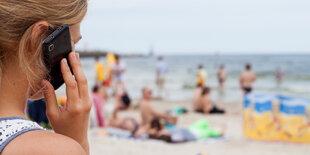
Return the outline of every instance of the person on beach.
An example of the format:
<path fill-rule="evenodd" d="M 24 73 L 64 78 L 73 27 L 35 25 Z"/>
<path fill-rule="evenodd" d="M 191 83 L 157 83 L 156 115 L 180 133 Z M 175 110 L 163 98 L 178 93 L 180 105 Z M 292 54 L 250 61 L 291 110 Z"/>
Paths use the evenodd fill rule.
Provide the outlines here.
<path fill-rule="evenodd" d="M 83 72 L 79 55 L 74 49 L 74 45 L 82 38 L 80 32 L 80 24 L 84 17 L 87 11 L 87 0 L 64 0 L 60 1 L 48 0 L 20 0 L 16 1 L 8 0 L 1 0 L 0 5 L 0 17 L 1 21 L 0 28 L 0 81 L 0 154 L 4 155 L 9 154 L 35 154 L 69 154 L 80 155 L 89 154 L 88 129 L 89 113 L 91 109 L 91 102 L 89 96 L 86 76 Z M 47 69 L 44 64 L 42 45 L 44 39 L 63 24 L 69 24 L 73 48 L 73 50 L 67 58 L 62 59 L 60 66 L 62 75 L 66 86 L 67 104 L 63 106 L 58 107 L 54 87 L 46 79 Z M 27 119 L 24 112 L 25 107 L 28 99 L 34 100 L 42 98 L 44 95 L 46 103 L 46 113 L 54 132 L 47 131 L 36 123 Z M 72 71 L 70 69 L 68 64 L 70 64 Z"/>
<path fill-rule="evenodd" d="M 159 126 L 160 122 L 160 119 L 156 118 L 155 118 L 152 120 L 147 124 L 143 124 L 139 122 L 134 118 L 130 117 L 121 117 L 117 114 L 121 111 L 114 110 L 112 116 L 110 119 L 108 126 L 114 128 L 116 128 L 128 131 L 131 133 L 130 136 L 130 137 L 134 137 L 136 138 L 144 135 L 148 135 L 148 137 L 152 139 L 163 140 L 169 140 L 170 138 L 165 133 L 167 132 L 163 132 L 164 127 L 163 126 Z"/>
<path fill-rule="evenodd" d="M 115 95 L 115 99 L 117 104 L 115 110 L 126 110 L 130 108 L 131 106 L 131 99 L 128 92 L 125 87 L 124 84 L 121 89 L 117 91 Z"/>
<path fill-rule="evenodd" d="M 223 89 L 225 85 L 226 78 L 226 74 L 225 67 L 224 65 L 221 65 L 217 73 L 217 76 L 219 84 L 219 88 Z"/>
<path fill-rule="evenodd" d="M 240 86 L 242 90 L 244 93 L 245 94 L 251 93 L 253 89 L 252 86 L 255 81 L 256 81 L 256 77 L 255 73 L 251 70 L 251 64 L 246 64 L 245 66 L 245 70 L 242 74 L 241 72 L 240 79 Z"/>
<path fill-rule="evenodd" d="M 200 85 L 197 86 L 194 96 L 193 107 L 193 108 L 195 112 L 207 114 L 213 114 L 217 113 L 221 114 L 225 113 L 225 110 L 221 109 L 220 109 L 212 103 L 211 97 L 210 94 L 211 89 L 208 87 L 204 87 Z"/>
<path fill-rule="evenodd" d="M 95 112 L 97 120 L 97 126 L 100 127 L 104 127 L 105 122 L 104 124 L 103 109 L 104 105 L 108 98 L 108 95 L 103 85 L 99 84 L 101 85 L 95 85 L 92 90 L 93 103 L 94 103 Z"/>
<path fill-rule="evenodd" d="M 177 117 L 173 116 L 163 113 L 161 113 L 154 109 L 150 102 L 152 99 L 152 91 L 150 88 L 146 87 L 145 86 L 142 90 L 142 96 L 143 96 L 142 100 L 140 104 L 140 112 L 142 120 L 142 124 L 145 125 L 150 124 L 152 120 L 156 119 L 154 118 L 162 119 L 166 121 L 171 124 L 176 124 L 177 120 Z"/>
<path fill-rule="evenodd" d="M 162 98 L 162 94 L 164 90 L 165 79 L 165 75 L 167 71 L 167 67 L 165 62 L 163 58 L 164 57 L 158 57 L 158 59 L 156 63 L 156 83 L 158 91 L 159 97 Z"/>
<path fill-rule="evenodd" d="M 202 64 L 200 64 L 199 66 L 198 64 L 197 73 L 197 85 L 200 85 L 205 86 L 207 77 L 207 73 Z"/>
<path fill-rule="evenodd" d="M 146 128 L 140 124 L 137 120 L 131 117 L 125 117 L 123 118 L 118 115 L 118 114 L 120 111 L 119 109 L 115 109 L 112 114 L 112 116 L 109 121 L 108 126 L 110 127 L 117 128 L 129 131 L 131 132 L 131 137 L 138 137 L 142 135 L 147 133 Z"/>
<path fill-rule="evenodd" d="M 104 70 L 104 66 L 100 61 L 99 57 L 97 57 L 95 58 L 96 64 L 95 62 L 96 77 L 96 84 L 103 84 L 103 83 L 105 79 Z"/>
<path fill-rule="evenodd" d="M 116 94 L 119 88 L 123 88 L 124 87 L 124 83 L 123 74 L 124 74 L 126 70 L 124 62 L 122 62 L 120 61 L 120 57 L 119 55 L 115 55 L 115 64 L 113 64 L 112 69 L 112 74 L 114 85 L 114 93 Z"/>

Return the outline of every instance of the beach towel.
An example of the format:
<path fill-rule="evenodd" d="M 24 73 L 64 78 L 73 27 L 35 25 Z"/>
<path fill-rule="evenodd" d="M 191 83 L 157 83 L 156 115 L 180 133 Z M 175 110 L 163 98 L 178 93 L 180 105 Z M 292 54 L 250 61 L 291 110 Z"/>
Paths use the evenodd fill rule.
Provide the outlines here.
<path fill-rule="evenodd" d="M 212 137 L 220 137 L 221 135 L 222 134 L 218 131 L 210 127 L 210 126 L 205 119 L 201 119 L 197 121 L 189 127 L 189 130 L 195 135 L 197 139 L 204 139 Z"/>

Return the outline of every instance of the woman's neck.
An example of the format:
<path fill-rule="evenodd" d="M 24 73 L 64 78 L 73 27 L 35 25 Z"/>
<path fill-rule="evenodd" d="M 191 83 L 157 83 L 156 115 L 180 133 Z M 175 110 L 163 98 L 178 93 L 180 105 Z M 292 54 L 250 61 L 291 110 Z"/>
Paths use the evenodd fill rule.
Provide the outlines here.
<path fill-rule="evenodd" d="M 25 76 L 21 73 L 19 69 L 15 69 L 18 67 L 15 65 L 5 65 L 7 66 L 11 66 L 3 70 L 0 85 L 0 118 L 7 117 L 25 117 L 24 111 L 25 109 L 28 96 L 27 94 L 28 88 L 27 80 Z"/>

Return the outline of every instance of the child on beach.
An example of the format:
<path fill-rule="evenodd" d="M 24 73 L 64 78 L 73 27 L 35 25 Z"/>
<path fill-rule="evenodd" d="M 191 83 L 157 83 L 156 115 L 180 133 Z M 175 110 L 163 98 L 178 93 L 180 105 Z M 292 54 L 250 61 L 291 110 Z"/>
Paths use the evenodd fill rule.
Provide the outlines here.
<path fill-rule="evenodd" d="M 89 145 L 87 136 L 88 128 L 89 112 L 91 108 L 91 104 L 88 91 L 87 80 L 83 72 L 78 54 L 74 52 L 74 45 L 81 39 L 80 28 L 80 24 L 87 11 L 87 0 L 64 0 L 60 1 L 50 0 L 20 0 L 16 1 L 8 0 L 0 0 L 0 17 L 1 21 L 0 28 L 0 81 L 0 154 L 4 155 L 9 154 L 72 154 L 76 155 L 89 154 Z M 42 43 L 44 39 L 63 24 L 68 24 L 70 28 L 73 50 L 69 55 L 67 59 L 62 59 L 60 66 L 62 75 L 66 86 L 67 105 L 58 107 L 54 88 L 48 80 L 43 80 L 47 75 L 47 70 L 44 64 L 42 49 Z M 44 96 L 46 101 L 46 113 L 54 132 L 46 131 L 36 123 L 25 118 L 24 110 L 26 105 L 27 99 L 38 99 Z M 68 63 L 71 65 L 72 73 L 70 69 Z"/>
<path fill-rule="evenodd" d="M 104 105 L 108 97 L 107 93 L 103 85 L 102 84 L 100 85 L 95 85 L 93 88 L 93 92 L 92 94 L 94 106 L 97 120 L 97 124 L 99 127 L 103 127 L 104 125 L 103 108 Z"/>

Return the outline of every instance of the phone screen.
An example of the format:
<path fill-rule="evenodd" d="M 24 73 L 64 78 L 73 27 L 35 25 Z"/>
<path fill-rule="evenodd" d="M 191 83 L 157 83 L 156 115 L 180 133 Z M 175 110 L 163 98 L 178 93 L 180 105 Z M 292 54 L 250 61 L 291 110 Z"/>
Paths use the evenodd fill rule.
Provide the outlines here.
<path fill-rule="evenodd" d="M 58 28 L 53 32 L 47 38 L 43 40 L 43 49 L 44 61 L 48 71 L 46 78 L 46 79 L 50 81 L 56 91 L 64 82 L 61 71 L 60 64 L 60 63 L 63 58 L 68 58 L 69 53 L 72 51 L 71 39 L 69 26 L 66 23 Z"/>

